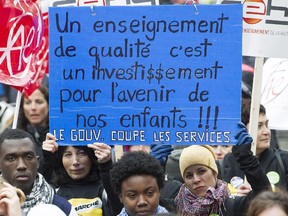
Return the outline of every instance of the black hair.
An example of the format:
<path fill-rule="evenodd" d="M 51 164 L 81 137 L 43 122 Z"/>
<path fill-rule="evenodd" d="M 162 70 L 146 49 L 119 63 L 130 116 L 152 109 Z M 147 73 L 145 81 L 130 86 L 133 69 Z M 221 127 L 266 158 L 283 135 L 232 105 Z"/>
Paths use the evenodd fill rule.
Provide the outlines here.
<path fill-rule="evenodd" d="M 68 146 L 59 146 L 56 157 L 55 174 L 53 177 L 53 183 L 58 186 L 64 186 L 75 181 L 68 175 L 63 165 L 62 158 L 65 151 Z M 88 174 L 84 179 L 85 183 L 88 183 L 97 182 L 97 180 L 100 180 L 99 167 L 96 156 L 95 155 L 93 149 L 90 148 L 86 146 L 72 146 L 74 147 L 81 150 L 85 151 L 85 152 L 91 161 L 92 163 L 90 170 Z M 82 181 L 84 180 L 82 178 L 81 180 L 77 180 L 77 182 Z"/>
<path fill-rule="evenodd" d="M 121 194 L 121 190 L 122 182 L 130 177 L 134 175 L 150 175 L 156 178 L 159 189 L 163 188 L 165 178 L 163 169 L 158 160 L 147 153 L 140 151 L 136 151 L 134 152 L 128 152 L 122 156 L 122 158 L 117 162 L 114 165 L 110 172 L 110 177 L 112 186 L 115 192 L 119 195 Z"/>
<path fill-rule="evenodd" d="M 250 118 L 251 101 L 251 99 L 249 98 L 245 99 L 242 99 L 241 118 L 242 123 L 243 123 L 247 126 L 248 122 L 249 124 Z M 265 107 L 261 104 L 260 103 L 259 111 L 259 115 L 261 114 L 266 115 L 266 111 Z"/>
<path fill-rule="evenodd" d="M 7 128 L 0 134 L 0 149 L 1 149 L 3 142 L 6 140 L 16 139 L 16 140 L 20 139 L 29 138 L 32 142 L 34 146 L 35 151 L 36 153 L 36 144 L 34 139 L 32 135 L 29 133 L 23 130 L 19 129 L 15 129 Z"/>

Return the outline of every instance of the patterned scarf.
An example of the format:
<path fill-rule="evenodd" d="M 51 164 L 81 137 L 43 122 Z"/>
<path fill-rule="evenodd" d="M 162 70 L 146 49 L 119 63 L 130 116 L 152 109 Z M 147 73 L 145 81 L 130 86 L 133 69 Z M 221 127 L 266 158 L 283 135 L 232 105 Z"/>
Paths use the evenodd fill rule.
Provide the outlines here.
<path fill-rule="evenodd" d="M 29 193 L 31 194 L 26 195 L 26 200 L 23 205 L 22 208 L 25 214 L 27 214 L 30 210 L 31 208 L 40 203 L 49 204 L 51 204 L 53 200 L 54 196 L 54 191 L 53 187 L 46 182 L 43 176 L 39 173 L 38 173 L 36 178 L 31 192 Z"/>
<path fill-rule="evenodd" d="M 156 213 L 154 214 L 167 213 L 169 212 L 163 207 L 159 205 L 156 210 Z M 127 213 L 125 208 L 121 209 L 123 210 L 116 216 L 129 216 L 128 213 Z"/>
<path fill-rule="evenodd" d="M 216 188 L 212 187 L 209 187 L 206 193 L 205 197 L 198 197 L 191 193 L 189 189 L 187 188 L 185 184 L 182 185 L 180 189 L 178 194 L 175 199 L 175 203 L 181 216 L 208 216 L 212 214 L 215 214 L 222 215 L 221 209 L 221 205 L 225 205 L 224 204 L 225 199 L 229 197 L 230 193 L 227 187 L 226 183 L 220 180 L 217 180 L 217 186 Z"/>

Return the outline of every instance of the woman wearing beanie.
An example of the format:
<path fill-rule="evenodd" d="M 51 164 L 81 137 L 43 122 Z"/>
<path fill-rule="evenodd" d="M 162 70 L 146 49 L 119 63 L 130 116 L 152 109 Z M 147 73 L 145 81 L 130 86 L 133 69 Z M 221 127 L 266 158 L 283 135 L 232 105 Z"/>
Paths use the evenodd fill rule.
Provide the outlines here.
<path fill-rule="evenodd" d="M 239 123 L 239 131 L 235 137 L 237 141 L 232 151 L 253 190 L 246 196 L 231 196 L 227 185 L 224 181 L 217 178 L 218 171 L 217 166 L 215 161 L 216 159 L 214 151 L 212 147 L 208 146 L 193 145 L 183 149 L 179 161 L 180 170 L 184 183 L 181 187 L 175 201 L 180 216 L 208 216 L 212 215 L 227 216 L 244 216 L 250 200 L 259 192 L 266 189 L 270 189 L 270 183 L 261 166 L 256 156 L 250 151 L 252 140 L 245 127 L 242 123 Z"/>

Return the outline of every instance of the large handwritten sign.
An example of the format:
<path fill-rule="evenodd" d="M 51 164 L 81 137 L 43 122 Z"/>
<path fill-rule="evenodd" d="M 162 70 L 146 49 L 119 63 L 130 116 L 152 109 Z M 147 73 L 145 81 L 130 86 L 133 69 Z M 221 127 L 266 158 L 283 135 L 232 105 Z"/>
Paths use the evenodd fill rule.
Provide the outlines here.
<path fill-rule="evenodd" d="M 173 144 L 233 144 L 236 125 L 240 118 L 242 39 L 242 5 L 199 5 L 197 14 L 193 6 L 174 6 L 147 6 L 127 7 L 123 6 L 103 7 L 62 7 L 49 9 L 50 35 L 50 130 L 57 136 L 59 144 L 83 144 L 98 141 L 114 144 L 149 144 L 153 142 L 161 142 Z"/>

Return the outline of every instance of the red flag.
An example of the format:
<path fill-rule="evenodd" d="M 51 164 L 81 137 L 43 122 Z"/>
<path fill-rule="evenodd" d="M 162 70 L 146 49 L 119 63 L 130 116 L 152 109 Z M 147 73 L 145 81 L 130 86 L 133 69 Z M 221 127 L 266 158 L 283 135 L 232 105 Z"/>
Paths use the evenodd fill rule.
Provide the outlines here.
<path fill-rule="evenodd" d="M 39 4 L 36 0 L 20 0 L 16 1 L 10 0 L 0 0 L 0 12 L 1 16 L 0 23 L 0 81 L 30 95 L 41 83 L 38 79 L 42 77 L 37 72 L 35 59 L 41 43 L 43 32 L 43 19 Z"/>

